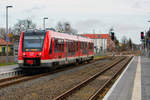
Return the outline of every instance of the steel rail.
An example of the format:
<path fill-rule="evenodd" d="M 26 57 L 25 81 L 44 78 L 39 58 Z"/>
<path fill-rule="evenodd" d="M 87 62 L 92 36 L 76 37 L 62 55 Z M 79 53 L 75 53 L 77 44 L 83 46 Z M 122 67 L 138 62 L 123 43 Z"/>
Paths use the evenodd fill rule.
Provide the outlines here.
<path fill-rule="evenodd" d="M 89 78 L 83 81 L 72 88 L 65 92 L 53 99 L 54 100 L 62 100 L 66 98 L 67 97 L 76 90 L 81 88 L 88 83 L 96 78 L 100 75 L 102 74 L 111 68 L 125 59 L 127 58 L 125 57 L 123 58 L 118 60 L 110 64 L 106 65 L 105 69 L 104 69 L 99 72 L 95 74 Z"/>
<path fill-rule="evenodd" d="M 56 73 L 63 71 L 64 71 L 77 67 L 77 66 L 78 65 L 74 65 L 74 66 L 67 67 L 59 69 L 49 72 L 36 75 L 32 76 L 26 76 L 22 75 L 10 77 L 3 79 L 0 80 L 0 89 L 5 87 L 8 86 L 22 82 L 26 81 L 31 80 L 45 76 Z M 87 64 L 91 64 L 99 60 L 102 60 L 102 58 L 98 58 L 100 59 L 93 60 L 92 62 L 88 63 Z M 84 65 L 87 65 L 85 64 L 87 63 L 83 63 L 79 65 L 78 66 L 79 67 L 80 67 Z M 107 59 L 111 57 L 106 57 L 103 59 Z"/>

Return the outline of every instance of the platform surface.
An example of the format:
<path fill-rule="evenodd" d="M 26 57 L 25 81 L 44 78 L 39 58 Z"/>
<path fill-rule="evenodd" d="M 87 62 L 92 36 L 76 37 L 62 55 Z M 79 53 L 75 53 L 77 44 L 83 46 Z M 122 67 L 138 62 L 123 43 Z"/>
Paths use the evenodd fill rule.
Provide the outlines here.
<path fill-rule="evenodd" d="M 104 98 L 103 100 L 150 100 L 150 59 L 146 57 L 134 57 L 122 74 L 115 83 L 112 87 L 108 92 Z"/>
<path fill-rule="evenodd" d="M 0 73 L 1 73 L 14 70 L 18 68 L 18 67 L 17 63 L 16 65 L 12 65 L 4 66 L 0 66 Z"/>
<path fill-rule="evenodd" d="M 141 81 L 142 87 L 141 85 L 142 89 L 142 100 L 150 100 L 150 59 L 145 57 L 141 57 L 141 78 L 142 76 Z"/>

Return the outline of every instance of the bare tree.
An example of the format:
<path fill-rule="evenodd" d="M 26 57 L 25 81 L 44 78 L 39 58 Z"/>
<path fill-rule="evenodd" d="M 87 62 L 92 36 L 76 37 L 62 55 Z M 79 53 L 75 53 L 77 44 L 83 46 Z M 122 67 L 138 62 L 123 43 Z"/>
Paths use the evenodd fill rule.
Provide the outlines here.
<path fill-rule="evenodd" d="M 126 36 L 123 36 L 121 40 L 123 44 L 127 44 L 128 40 L 127 40 Z"/>
<path fill-rule="evenodd" d="M 123 36 L 121 40 L 122 44 L 121 50 L 124 51 L 128 49 L 128 38 L 127 40 L 126 36 Z"/>
<path fill-rule="evenodd" d="M 20 20 L 15 24 L 13 28 L 13 32 L 17 35 L 20 35 L 21 32 L 25 30 L 32 29 L 36 28 L 36 24 L 33 23 L 31 19 L 23 19 L 25 20 Z"/>
<path fill-rule="evenodd" d="M 133 45 L 131 38 L 129 38 L 128 45 L 131 50 L 132 48 L 132 43 Z"/>
<path fill-rule="evenodd" d="M 6 38 L 5 29 L 6 28 L 0 28 L 0 37 L 4 39 Z"/>
<path fill-rule="evenodd" d="M 57 23 L 56 30 L 59 32 L 63 32 L 64 30 L 63 31 L 63 26 L 61 22 L 60 21 Z"/>
<path fill-rule="evenodd" d="M 56 27 L 56 31 L 61 32 L 63 32 L 73 34 L 77 34 L 78 31 L 77 30 L 72 28 L 70 23 L 68 22 L 58 22 L 57 26 Z"/>

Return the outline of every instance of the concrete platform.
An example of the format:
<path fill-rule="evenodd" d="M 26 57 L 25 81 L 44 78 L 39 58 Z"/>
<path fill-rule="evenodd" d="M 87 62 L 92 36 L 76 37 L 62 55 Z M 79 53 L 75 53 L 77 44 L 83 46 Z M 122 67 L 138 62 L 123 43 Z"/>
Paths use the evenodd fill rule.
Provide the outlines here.
<path fill-rule="evenodd" d="M 18 67 L 17 63 L 16 65 L 12 65 L 4 66 L 0 66 L 0 73 L 3 73 L 4 72 L 16 70 Z"/>
<path fill-rule="evenodd" d="M 150 59 L 146 57 L 134 57 L 127 67 L 115 83 L 103 99 L 104 100 L 150 100 Z"/>

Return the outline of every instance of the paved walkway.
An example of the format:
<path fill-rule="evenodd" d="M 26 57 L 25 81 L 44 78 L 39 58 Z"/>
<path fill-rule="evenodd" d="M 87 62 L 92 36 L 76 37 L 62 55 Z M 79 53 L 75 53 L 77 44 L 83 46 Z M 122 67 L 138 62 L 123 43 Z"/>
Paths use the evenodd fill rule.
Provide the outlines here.
<path fill-rule="evenodd" d="M 112 87 L 104 98 L 103 100 L 150 100 L 150 59 L 146 57 L 134 57 L 134 58 L 130 63 L 127 68 L 126 68 L 122 74 Z"/>
<path fill-rule="evenodd" d="M 150 100 L 150 59 L 145 57 L 141 57 L 141 75 L 142 79 L 141 77 L 142 91 L 142 100 Z"/>
<path fill-rule="evenodd" d="M 138 57 L 135 57 L 131 60 L 133 61 L 129 63 L 128 67 L 126 67 L 126 68 L 120 77 L 115 83 L 112 88 L 111 88 L 107 94 L 104 98 L 103 100 L 131 100 L 132 96 L 133 87 L 134 85 L 134 81 L 136 73 L 137 64 L 138 60 Z"/>

